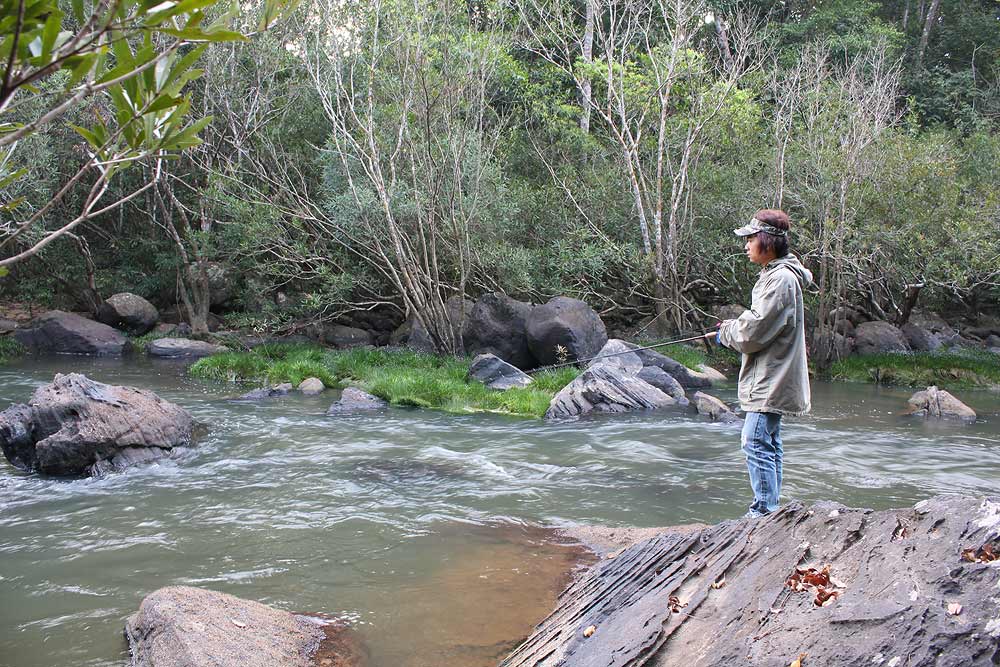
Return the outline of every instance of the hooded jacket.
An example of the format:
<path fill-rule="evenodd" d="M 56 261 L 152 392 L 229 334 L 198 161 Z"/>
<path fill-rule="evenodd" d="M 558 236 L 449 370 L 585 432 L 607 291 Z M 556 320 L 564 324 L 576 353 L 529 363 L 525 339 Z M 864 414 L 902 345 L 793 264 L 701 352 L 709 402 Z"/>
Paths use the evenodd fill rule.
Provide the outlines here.
<path fill-rule="evenodd" d="M 810 411 L 810 390 L 806 354 L 803 297 L 803 289 L 811 283 L 812 275 L 793 254 L 770 261 L 763 269 L 753 289 L 751 307 L 736 319 L 724 321 L 719 330 L 719 342 L 742 353 L 738 392 L 741 408 L 745 411 L 798 415 Z"/>

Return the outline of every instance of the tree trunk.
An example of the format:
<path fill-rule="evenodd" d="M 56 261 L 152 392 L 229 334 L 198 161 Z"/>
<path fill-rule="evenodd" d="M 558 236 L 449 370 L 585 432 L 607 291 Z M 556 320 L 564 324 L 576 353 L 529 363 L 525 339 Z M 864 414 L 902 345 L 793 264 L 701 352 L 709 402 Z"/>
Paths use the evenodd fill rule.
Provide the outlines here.
<path fill-rule="evenodd" d="M 901 326 L 907 323 L 912 311 L 916 304 L 921 290 L 925 285 L 922 283 L 905 285 L 905 293 L 904 302 L 897 322 L 897 326 Z"/>
<path fill-rule="evenodd" d="M 922 67 L 925 53 L 933 26 L 936 21 L 940 0 L 932 0 L 925 20 L 917 55 L 916 62 L 918 68 Z"/>
<path fill-rule="evenodd" d="M 732 70 L 733 66 L 733 58 L 729 43 L 727 31 L 725 25 L 724 16 L 718 11 L 716 11 L 714 24 L 718 46 L 727 70 Z"/>
<path fill-rule="evenodd" d="M 589 66 L 592 62 L 595 12 L 594 5 L 595 0 L 586 0 L 586 11 L 584 35 L 582 51 L 584 62 Z M 580 127 L 583 132 L 589 134 L 592 99 L 592 83 L 588 72 L 581 85 L 582 100 L 582 111 L 580 121 Z"/>

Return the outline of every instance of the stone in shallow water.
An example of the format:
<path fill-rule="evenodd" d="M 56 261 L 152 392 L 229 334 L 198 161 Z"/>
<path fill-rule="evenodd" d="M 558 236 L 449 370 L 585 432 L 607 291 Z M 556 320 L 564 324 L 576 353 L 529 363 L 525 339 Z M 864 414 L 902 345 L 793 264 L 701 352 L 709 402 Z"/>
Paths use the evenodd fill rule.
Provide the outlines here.
<path fill-rule="evenodd" d="M 130 351 L 133 345 L 121 332 L 105 324 L 88 319 L 74 313 L 68 313 L 61 311 L 50 311 L 40 316 L 27 325 L 16 330 L 13 334 L 16 340 L 33 352 L 65 354 L 77 354 L 103 356 L 119 356 Z"/>
<path fill-rule="evenodd" d="M 675 400 L 660 390 L 637 377 L 627 374 L 617 367 L 610 367 L 604 364 L 599 364 L 586 370 L 554 396 L 546 413 L 545 418 L 568 418 L 594 412 L 622 412 L 661 408 L 676 404 Z"/>
<path fill-rule="evenodd" d="M 163 358 L 198 358 L 228 351 L 228 348 L 203 341 L 180 338 L 163 338 L 154 340 L 147 344 L 146 351 L 149 356 Z"/>
<path fill-rule="evenodd" d="M 271 398 L 283 397 L 289 394 L 293 388 L 292 383 L 284 383 L 271 387 L 266 387 L 250 391 L 233 400 L 240 401 L 250 401 L 263 400 Z"/>
<path fill-rule="evenodd" d="M 364 411 L 381 409 L 388 406 L 387 402 L 379 398 L 361 390 L 353 387 L 349 387 L 344 389 L 340 400 L 333 403 L 327 411 L 327 415 L 337 415 L 350 413 L 358 411 Z"/>
<path fill-rule="evenodd" d="M 306 395 L 317 395 L 321 393 L 325 390 L 325 386 L 323 382 L 317 378 L 311 377 L 302 381 L 298 386 L 299 391 Z"/>
<path fill-rule="evenodd" d="M 717 421 L 725 423 L 732 423 L 740 421 L 740 417 L 733 412 L 724 402 L 717 398 L 708 394 L 699 391 L 694 394 L 692 398 L 693 404 L 698 413 L 708 417 L 713 421 Z"/>
<path fill-rule="evenodd" d="M 592 367 L 598 364 L 603 364 L 613 367 L 618 367 L 625 373 L 629 375 L 636 375 L 643 369 L 643 363 L 640 357 L 630 348 L 626 342 L 618 339 L 609 339 L 594 359 L 587 366 Z"/>
<path fill-rule="evenodd" d="M 948 392 L 935 386 L 930 386 L 925 390 L 917 392 L 908 400 L 913 415 L 931 418 L 956 420 L 967 423 L 976 422 L 977 416 L 973 410 Z"/>

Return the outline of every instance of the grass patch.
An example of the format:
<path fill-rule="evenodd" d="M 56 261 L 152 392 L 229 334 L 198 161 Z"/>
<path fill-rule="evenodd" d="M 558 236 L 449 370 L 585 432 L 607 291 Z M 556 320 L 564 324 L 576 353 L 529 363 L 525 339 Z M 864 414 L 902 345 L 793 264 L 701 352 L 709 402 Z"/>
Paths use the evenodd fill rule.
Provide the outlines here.
<path fill-rule="evenodd" d="M 317 377 L 330 387 L 353 384 L 395 405 L 437 409 L 455 412 L 491 411 L 521 416 L 542 417 L 554 395 L 580 373 L 575 367 L 539 373 L 533 385 L 527 388 L 516 388 L 501 392 L 491 390 L 477 382 L 465 382 L 470 360 L 426 354 L 405 350 L 359 349 L 332 352 L 310 345 L 266 345 L 247 352 L 227 352 L 202 359 L 192 365 L 189 372 L 197 377 L 233 382 L 299 383 L 308 376 Z"/>
<path fill-rule="evenodd" d="M 946 388 L 967 388 L 1000 386 L 1000 355 L 983 350 L 966 350 L 961 352 L 939 353 L 890 353 L 849 357 L 836 362 L 830 368 L 831 379 L 838 380 L 868 382 L 890 385 L 913 386 L 924 386 L 935 385 Z"/>
<path fill-rule="evenodd" d="M 5 363 L 26 354 L 26 348 L 10 335 L 0 337 L 0 363 Z"/>

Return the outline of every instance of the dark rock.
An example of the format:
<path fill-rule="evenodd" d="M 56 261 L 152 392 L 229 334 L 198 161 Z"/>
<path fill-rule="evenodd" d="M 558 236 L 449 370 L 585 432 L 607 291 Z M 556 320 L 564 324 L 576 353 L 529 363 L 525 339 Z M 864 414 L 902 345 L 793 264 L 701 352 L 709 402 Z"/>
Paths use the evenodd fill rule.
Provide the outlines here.
<path fill-rule="evenodd" d="M 687 404 L 686 394 L 683 387 L 677 380 L 660 368 L 655 366 L 649 366 L 641 368 L 637 375 L 638 378 L 646 382 L 659 389 L 682 404 Z"/>
<path fill-rule="evenodd" d="M 467 380 L 474 380 L 486 385 L 491 389 L 504 390 L 514 387 L 525 387 L 533 383 L 532 378 L 517 368 L 498 357 L 492 354 L 480 354 L 473 359 L 467 375 Z"/>
<path fill-rule="evenodd" d="M 148 391 L 96 382 L 78 374 L 57 374 L 52 383 L 36 390 L 27 405 L 16 405 L 0 414 L 0 445 L 11 464 L 21 469 L 55 475 L 97 474 L 122 468 L 132 463 L 158 458 L 172 448 L 191 444 L 193 420 L 186 411 Z M 159 449 L 154 452 L 134 451 L 143 449 Z"/>
<path fill-rule="evenodd" d="M 286 396 L 290 393 L 293 388 L 292 383 L 284 383 L 271 387 L 266 387 L 250 391 L 233 400 L 240 401 L 255 401 Z"/>
<path fill-rule="evenodd" d="M 149 342 L 146 347 L 147 354 L 152 357 L 163 358 L 198 358 L 228 351 L 228 348 L 203 341 L 180 338 L 161 338 Z"/>
<path fill-rule="evenodd" d="M 119 356 L 131 350 L 131 343 L 122 333 L 111 327 L 76 314 L 59 311 L 51 311 L 38 317 L 26 327 L 18 329 L 13 335 L 17 341 L 33 352 L 106 356 Z"/>
<path fill-rule="evenodd" d="M 989 348 L 996 348 L 1000 347 L 1000 336 L 996 335 L 990 335 L 984 341 L 985 345 Z"/>
<path fill-rule="evenodd" d="M 675 400 L 660 390 L 635 376 L 626 374 L 618 368 L 600 364 L 586 370 L 554 396 L 544 417 L 557 419 L 573 417 L 594 412 L 606 412 L 611 413 L 662 408 L 677 404 Z"/>
<path fill-rule="evenodd" d="M 684 365 L 652 349 L 641 349 L 637 346 L 630 343 L 626 343 L 639 357 L 645 367 L 654 367 L 659 368 L 676 379 L 685 389 L 710 387 L 712 382 L 707 378 L 696 376 Z"/>
<path fill-rule="evenodd" d="M 733 423 L 742 421 L 724 402 L 717 398 L 699 391 L 692 396 L 692 403 L 698 414 L 709 417 L 712 421 L 716 421 L 724 423 Z"/>
<path fill-rule="evenodd" d="M 846 337 L 854 337 L 856 334 L 856 326 L 849 320 L 843 319 L 845 320 L 838 320 L 834 325 L 834 332 Z"/>
<path fill-rule="evenodd" d="M 847 321 L 856 326 L 871 319 L 868 315 L 859 309 L 853 308 L 849 306 L 841 306 L 830 311 L 827 316 L 827 322 L 833 324 L 838 321 Z"/>
<path fill-rule="evenodd" d="M 824 332 L 817 332 L 812 336 L 808 338 L 810 358 L 824 365 L 848 356 L 854 351 L 854 339 L 828 330 Z"/>
<path fill-rule="evenodd" d="M 142 335 L 153 329 L 159 318 L 159 314 L 156 308 L 148 301 L 140 296 L 129 293 L 118 293 L 105 300 L 98 310 L 97 320 L 108 325 L 128 332 L 134 335 Z"/>
<path fill-rule="evenodd" d="M 729 521 L 689 534 L 667 534 L 642 542 L 596 564 L 562 593 L 557 607 L 526 641 L 501 663 L 502 667 L 591 667 L 613 665 L 628 667 L 734 667 L 787 667 L 804 653 L 803 664 L 830 667 L 959 665 L 985 667 L 996 664 L 1000 631 L 996 601 L 997 563 L 969 562 L 960 557 L 964 548 L 979 554 L 985 544 L 996 550 L 1000 541 L 1000 498 L 977 499 L 950 495 L 921 502 L 911 509 L 874 511 L 824 503 L 808 507 L 795 502 L 764 518 Z M 784 584 L 798 566 L 820 568 L 830 565 L 831 585 L 838 593 L 827 606 L 817 606 L 815 591 L 795 591 Z M 951 603 L 962 605 L 959 615 L 947 611 Z M 582 631 L 590 625 L 597 629 L 588 639 Z"/>
<path fill-rule="evenodd" d="M 171 586 L 154 591 L 143 600 L 137 612 L 127 619 L 124 631 L 131 655 L 131 667 L 313 667 L 320 664 L 329 667 L 363 667 L 367 661 L 363 646 L 343 622 L 314 616 L 298 615 L 219 592 L 184 586 Z M 331 638 L 336 638 L 333 651 L 329 650 Z"/>
<path fill-rule="evenodd" d="M 911 414 L 929 418 L 958 420 L 967 423 L 974 423 L 978 417 L 974 411 L 947 391 L 939 389 L 935 386 L 931 386 L 926 389 L 915 393 L 908 401 L 911 408 Z"/>
<path fill-rule="evenodd" d="M 641 359 L 626 342 L 619 339 L 609 339 L 588 366 L 589 367 L 599 364 L 604 364 L 618 368 L 626 374 L 635 375 L 644 367 Z"/>
<path fill-rule="evenodd" d="M 315 333 L 318 340 L 323 344 L 339 348 L 347 348 L 372 345 L 374 341 L 373 337 L 368 331 L 338 324 L 323 324 L 317 326 Z"/>
<path fill-rule="evenodd" d="M 599 315 L 583 301 L 566 297 L 555 297 L 546 303 L 534 308 L 528 318 L 526 329 L 529 349 L 541 365 L 549 365 L 562 362 L 587 359 L 597 354 L 608 340 L 606 328 Z"/>
<path fill-rule="evenodd" d="M 0 336 L 9 334 L 13 332 L 18 328 L 18 324 L 16 321 L 7 319 L 0 318 Z"/>
<path fill-rule="evenodd" d="M 905 337 L 899 328 L 888 322 L 882 321 L 863 322 L 857 326 L 855 334 L 855 352 L 860 355 L 867 355 L 890 352 L 905 352 L 909 350 Z"/>
<path fill-rule="evenodd" d="M 518 301 L 501 293 L 491 293 L 482 296 L 476 301 L 468 315 L 465 327 L 464 340 L 467 353 L 471 355 L 492 354 L 520 369 L 530 369 L 539 365 L 529 347 L 526 328 L 533 306 L 529 303 Z"/>
<path fill-rule="evenodd" d="M 941 347 L 942 344 L 940 336 L 911 322 L 906 322 L 900 329 L 910 350 L 923 352 L 933 351 Z"/>
<path fill-rule="evenodd" d="M 326 415 L 338 415 L 360 411 L 365 411 L 381 409 L 388 406 L 387 402 L 379 398 L 361 390 L 353 387 L 349 387 L 344 389 L 340 400 L 332 404 L 328 410 Z"/>

